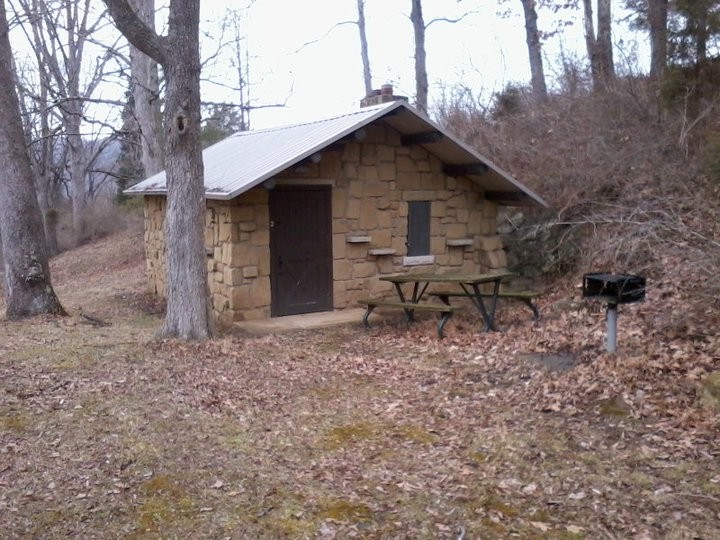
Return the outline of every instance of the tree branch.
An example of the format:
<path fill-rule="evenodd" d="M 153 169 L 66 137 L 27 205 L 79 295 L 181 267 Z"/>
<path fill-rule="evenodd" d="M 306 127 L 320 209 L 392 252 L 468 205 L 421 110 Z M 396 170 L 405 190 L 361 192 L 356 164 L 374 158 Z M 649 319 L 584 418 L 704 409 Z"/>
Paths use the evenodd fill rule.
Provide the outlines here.
<path fill-rule="evenodd" d="M 168 48 L 165 37 L 159 36 L 156 32 L 146 25 L 129 4 L 127 0 L 103 0 L 118 29 L 128 40 L 132 45 L 163 66 L 166 65 L 168 56 Z"/>
<path fill-rule="evenodd" d="M 448 18 L 444 17 L 439 18 L 435 18 L 431 20 L 425 25 L 425 29 L 428 29 L 433 23 L 438 22 L 445 22 L 453 24 L 461 21 L 468 16 L 477 12 L 471 11 L 465 13 L 461 16 L 457 18 L 453 19 Z"/>
<path fill-rule="evenodd" d="M 297 49 L 294 53 L 295 54 L 299 53 L 303 49 L 307 46 L 317 43 L 321 41 L 327 37 L 332 31 L 341 26 L 350 24 L 357 25 L 357 21 L 343 21 L 337 23 L 330 28 L 324 35 L 319 38 L 305 43 Z"/>

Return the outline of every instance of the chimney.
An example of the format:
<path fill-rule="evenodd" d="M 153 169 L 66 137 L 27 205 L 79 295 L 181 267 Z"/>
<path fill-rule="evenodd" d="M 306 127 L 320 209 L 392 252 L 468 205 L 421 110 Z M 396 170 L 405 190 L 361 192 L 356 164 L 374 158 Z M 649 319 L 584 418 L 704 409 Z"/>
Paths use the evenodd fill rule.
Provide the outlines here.
<path fill-rule="evenodd" d="M 408 101 L 408 97 L 404 96 L 394 95 L 392 84 L 383 84 L 379 90 L 373 90 L 371 94 L 363 98 L 360 103 L 361 108 L 373 106 L 388 102 L 400 100 Z"/>

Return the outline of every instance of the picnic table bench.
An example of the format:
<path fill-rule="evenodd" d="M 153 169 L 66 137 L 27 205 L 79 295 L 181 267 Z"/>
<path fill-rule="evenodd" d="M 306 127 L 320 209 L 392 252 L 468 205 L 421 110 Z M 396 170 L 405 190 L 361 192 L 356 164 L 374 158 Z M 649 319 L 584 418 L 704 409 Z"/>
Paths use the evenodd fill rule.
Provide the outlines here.
<path fill-rule="evenodd" d="M 512 299 L 517 300 L 523 303 L 532 311 L 533 320 L 537 321 L 540 317 L 539 311 L 533 300 L 543 293 L 536 291 L 498 291 L 497 296 L 498 299 Z M 467 293 L 460 291 L 433 291 L 427 294 L 438 298 L 444 303 L 449 306 L 451 297 L 467 297 Z M 480 292 L 480 296 L 484 298 L 492 298 L 494 293 L 486 293 Z"/>
<path fill-rule="evenodd" d="M 495 309 L 499 291 L 500 283 L 515 275 L 507 272 L 485 274 L 411 274 L 384 276 L 379 279 L 393 284 L 398 296 L 398 300 L 391 300 L 385 299 L 360 301 L 368 307 L 362 322 L 369 327 L 368 317 L 376 307 L 381 306 L 403 309 L 409 323 L 414 321 L 414 311 L 434 311 L 440 314 L 438 329 L 439 336 L 443 338 L 443 329 L 455 308 L 449 304 L 449 296 L 455 294 L 465 296 L 470 299 L 481 315 L 484 323 L 483 330 L 488 331 L 497 330 L 494 324 Z M 421 301 L 430 284 L 454 285 L 460 287 L 457 292 L 448 294 L 442 304 L 425 303 Z M 493 285 L 493 293 L 485 293 L 480 290 L 480 285 Z M 411 285 L 410 298 L 406 298 L 402 285 Z M 486 307 L 484 297 L 490 299 Z"/>
<path fill-rule="evenodd" d="M 363 317 L 363 323 L 366 328 L 370 328 L 369 317 L 375 308 L 380 307 L 398 308 L 404 311 L 406 320 L 409 323 L 414 321 L 414 311 L 424 311 L 437 312 L 439 316 L 437 325 L 439 338 L 443 338 L 443 330 L 447 322 L 456 308 L 446 303 L 440 304 L 436 304 L 413 302 L 403 302 L 395 300 L 385 299 L 366 299 L 359 302 L 367 307 L 366 311 Z"/>

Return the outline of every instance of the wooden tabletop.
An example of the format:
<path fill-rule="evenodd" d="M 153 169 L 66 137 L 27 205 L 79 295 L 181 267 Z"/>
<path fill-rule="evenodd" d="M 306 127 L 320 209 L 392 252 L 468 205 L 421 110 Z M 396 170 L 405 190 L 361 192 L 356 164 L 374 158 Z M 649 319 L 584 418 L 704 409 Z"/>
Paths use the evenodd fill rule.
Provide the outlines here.
<path fill-rule="evenodd" d="M 460 283 L 475 284 L 500 281 L 514 277 L 515 274 L 508 272 L 498 272 L 500 273 L 477 274 L 403 274 L 399 275 L 383 276 L 378 279 L 394 283 L 426 282 L 424 283 Z"/>

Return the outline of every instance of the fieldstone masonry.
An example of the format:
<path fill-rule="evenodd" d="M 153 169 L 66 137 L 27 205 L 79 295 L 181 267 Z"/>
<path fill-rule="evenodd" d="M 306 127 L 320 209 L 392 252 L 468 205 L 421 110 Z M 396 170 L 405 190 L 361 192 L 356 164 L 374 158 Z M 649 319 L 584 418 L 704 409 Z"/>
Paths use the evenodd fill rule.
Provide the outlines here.
<path fill-rule="evenodd" d="M 364 127 L 361 140 L 352 139 L 324 149 L 319 164 L 307 161 L 288 169 L 276 177 L 276 184 L 332 184 L 334 305 L 336 309 L 355 307 L 361 298 L 376 297 L 391 293 L 391 284 L 379 281 L 378 275 L 407 272 L 478 272 L 504 269 L 507 263 L 501 239 L 497 234 L 497 205 L 485 199 L 479 186 L 469 180 L 444 175 L 440 161 L 418 146 L 403 147 L 396 131 L 381 124 Z M 210 288 L 215 313 L 222 322 L 269 318 L 271 301 L 268 192 L 263 187 L 256 187 L 230 201 L 207 200 L 205 239 Z M 159 295 L 165 294 L 164 243 L 163 226 L 166 200 L 161 196 L 145 196 L 145 237 L 148 276 L 152 289 Z M 406 249 L 408 201 L 431 201 L 431 264 L 408 266 L 405 259 Z"/>

